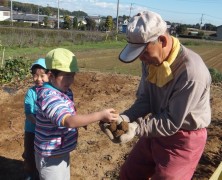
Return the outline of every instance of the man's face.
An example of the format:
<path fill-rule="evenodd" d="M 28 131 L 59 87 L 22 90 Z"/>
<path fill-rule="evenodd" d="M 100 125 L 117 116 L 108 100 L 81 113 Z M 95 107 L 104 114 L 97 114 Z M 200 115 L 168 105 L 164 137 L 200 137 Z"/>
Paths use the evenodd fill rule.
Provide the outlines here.
<path fill-rule="evenodd" d="M 139 59 L 145 63 L 146 64 L 151 64 L 157 66 L 159 66 L 163 61 L 163 52 L 162 43 L 159 41 L 157 40 L 153 42 L 149 42 L 146 47 L 144 51 L 140 56 Z"/>

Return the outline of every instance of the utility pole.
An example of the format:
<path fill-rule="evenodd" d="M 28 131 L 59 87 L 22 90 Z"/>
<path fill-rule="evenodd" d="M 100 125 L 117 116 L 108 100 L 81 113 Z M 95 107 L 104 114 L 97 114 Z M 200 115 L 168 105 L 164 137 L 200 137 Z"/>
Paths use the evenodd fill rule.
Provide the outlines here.
<path fill-rule="evenodd" d="M 13 1 L 11 0 L 11 15 L 10 13 L 11 17 L 11 26 L 13 26 Z"/>
<path fill-rule="evenodd" d="M 131 3 L 130 10 L 129 19 L 131 16 L 131 12 L 133 3 Z"/>
<path fill-rule="evenodd" d="M 38 28 L 39 26 L 39 4 L 38 6 Z"/>
<path fill-rule="evenodd" d="M 203 22 L 203 15 L 205 14 L 202 14 L 201 19 L 200 25 L 200 29 L 201 31 L 201 27 Z"/>
<path fill-rule="evenodd" d="M 117 0 L 117 11 L 116 24 L 116 41 L 117 39 L 118 34 L 118 30 L 119 26 L 118 28 L 119 21 L 118 23 L 119 10 L 119 0 Z"/>
<path fill-rule="evenodd" d="M 57 24 L 58 22 L 58 27 L 57 27 L 59 30 L 59 17 L 60 19 L 59 10 L 59 0 L 58 1 L 58 20 Z"/>

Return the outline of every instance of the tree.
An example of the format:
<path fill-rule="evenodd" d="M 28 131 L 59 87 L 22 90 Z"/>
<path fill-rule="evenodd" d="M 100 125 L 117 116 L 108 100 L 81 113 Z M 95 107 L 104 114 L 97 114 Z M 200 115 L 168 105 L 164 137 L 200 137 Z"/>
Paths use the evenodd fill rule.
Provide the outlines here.
<path fill-rule="evenodd" d="M 186 25 L 180 25 L 176 27 L 176 33 L 181 35 L 186 33 L 187 29 Z"/>
<path fill-rule="evenodd" d="M 129 16 L 124 15 L 122 16 L 123 20 L 129 19 Z"/>
<path fill-rule="evenodd" d="M 107 16 L 105 23 L 105 26 L 107 31 L 111 31 L 113 27 L 113 20 L 112 16 Z"/>
<path fill-rule="evenodd" d="M 209 23 L 205 23 L 207 24 L 204 24 L 203 29 L 205 30 L 212 31 L 216 31 L 217 29 L 217 27 Z"/>
<path fill-rule="evenodd" d="M 80 11 L 75 11 L 71 12 L 71 15 L 76 16 L 78 18 L 79 17 L 83 17 L 88 16 L 87 13 L 84 12 L 79 10 Z"/>
<path fill-rule="evenodd" d="M 4 6 L 7 7 L 9 3 L 8 0 L 0 0 L 0 6 Z"/>
<path fill-rule="evenodd" d="M 105 25 L 105 21 L 102 20 L 99 25 L 98 29 L 101 31 L 105 31 L 106 29 Z"/>
<path fill-rule="evenodd" d="M 49 16 L 52 15 L 52 12 L 50 7 L 45 7 L 44 9 L 43 7 L 42 14 Z"/>
<path fill-rule="evenodd" d="M 46 15 L 43 20 L 45 28 L 46 27 L 48 26 L 48 17 Z"/>
<path fill-rule="evenodd" d="M 96 24 L 95 20 L 94 20 L 87 16 L 85 19 L 87 23 L 86 25 L 86 29 L 89 30 L 95 30 Z"/>
<path fill-rule="evenodd" d="M 84 22 L 82 21 L 83 20 L 79 21 L 78 25 L 79 23 L 78 29 L 85 31 L 86 30 L 86 26 Z"/>
<path fill-rule="evenodd" d="M 71 29 L 72 23 L 70 16 L 66 15 L 64 17 L 64 24 L 63 28 L 66 29 Z"/>
<path fill-rule="evenodd" d="M 73 29 L 78 29 L 78 21 L 77 17 L 74 17 L 73 22 Z"/>

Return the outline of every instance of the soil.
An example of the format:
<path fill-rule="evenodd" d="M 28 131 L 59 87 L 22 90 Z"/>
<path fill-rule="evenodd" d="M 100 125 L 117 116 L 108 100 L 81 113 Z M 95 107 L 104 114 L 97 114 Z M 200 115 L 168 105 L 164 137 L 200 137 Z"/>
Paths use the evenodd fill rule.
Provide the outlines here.
<path fill-rule="evenodd" d="M 126 144 L 117 144 L 112 142 L 108 138 L 100 129 L 98 123 L 88 125 L 87 130 L 83 128 L 79 128 L 79 135 L 78 146 L 76 150 L 71 152 L 71 180 L 118 180 L 120 167 L 126 159 L 128 154 L 138 139 L 137 138 Z M 22 179 L 22 168 L 23 160 L 21 156 L 23 152 L 24 124 L 24 110 L 23 101 L 25 93 L 28 87 L 32 86 L 31 78 L 29 78 L 24 81 L 2 86 L 0 89 L 0 119 L 1 123 L 0 130 L 0 179 L 9 180 L 18 179 Z M 76 77 L 75 82 L 71 88 L 74 91 L 77 110 L 80 114 L 92 112 L 106 108 L 113 107 L 119 112 L 129 107 L 135 99 L 135 94 L 139 81 L 139 77 L 114 74 L 104 74 L 96 72 L 80 72 Z M 208 129 L 208 138 L 205 150 L 203 154 L 193 177 L 194 180 L 200 179 L 202 180 L 209 179 L 219 164 L 222 159 L 222 150 L 221 146 L 222 142 L 222 85 L 212 85 L 211 91 L 212 121 Z"/>

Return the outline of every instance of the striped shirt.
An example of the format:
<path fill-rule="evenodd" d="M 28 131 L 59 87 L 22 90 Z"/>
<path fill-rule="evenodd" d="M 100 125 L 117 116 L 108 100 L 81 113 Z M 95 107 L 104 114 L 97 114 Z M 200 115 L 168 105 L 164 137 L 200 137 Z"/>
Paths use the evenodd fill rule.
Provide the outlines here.
<path fill-rule="evenodd" d="M 42 87 L 36 89 L 37 91 L 37 110 L 36 115 L 37 119 L 35 132 L 36 130 L 35 140 L 34 145 L 35 143 L 35 151 L 41 155 L 45 157 L 55 155 L 59 155 L 70 152 L 76 147 L 77 143 L 78 133 L 77 128 L 67 128 L 62 126 L 61 123 L 62 119 L 67 115 L 75 115 L 76 113 L 73 100 L 73 95 L 71 90 L 67 91 L 67 93 L 63 93 L 52 86 L 48 83 L 44 83 Z"/>

